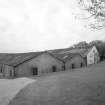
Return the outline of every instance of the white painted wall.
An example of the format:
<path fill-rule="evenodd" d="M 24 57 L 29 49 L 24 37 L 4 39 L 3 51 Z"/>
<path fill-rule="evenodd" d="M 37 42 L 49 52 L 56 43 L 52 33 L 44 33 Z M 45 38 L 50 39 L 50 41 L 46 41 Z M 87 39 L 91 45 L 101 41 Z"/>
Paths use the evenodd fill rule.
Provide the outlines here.
<path fill-rule="evenodd" d="M 87 55 L 87 65 L 98 63 L 100 59 L 98 50 L 97 49 L 94 45 L 93 47 Z"/>

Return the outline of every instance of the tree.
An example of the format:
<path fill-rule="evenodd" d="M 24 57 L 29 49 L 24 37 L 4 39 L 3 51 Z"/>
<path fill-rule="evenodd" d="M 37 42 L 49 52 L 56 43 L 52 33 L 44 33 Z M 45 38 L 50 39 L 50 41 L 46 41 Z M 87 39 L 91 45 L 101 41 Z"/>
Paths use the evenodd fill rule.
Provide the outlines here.
<path fill-rule="evenodd" d="M 76 44 L 74 44 L 74 48 L 87 48 L 88 47 L 88 43 L 85 41 L 81 41 L 83 42 L 80 42 Z"/>
<path fill-rule="evenodd" d="M 105 59 L 105 42 L 100 40 L 95 40 L 91 42 L 90 41 L 89 46 L 96 46 L 97 50 L 98 49 L 100 56 L 101 60 Z"/>
<path fill-rule="evenodd" d="M 85 49 L 89 48 L 93 46 L 97 46 L 96 47 L 99 52 L 99 53 L 101 60 L 105 59 L 105 42 L 100 40 L 95 40 L 91 41 L 90 43 L 88 43 L 85 41 L 83 41 L 73 45 L 73 48 L 85 48 Z"/>
<path fill-rule="evenodd" d="M 103 43 L 103 41 L 99 40 L 94 40 L 90 42 L 89 45 L 89 46 L 93 46 L 102 45 Z"/>
<path fill-rule="evenodd" d="M 93 29 L 101 29 L 105 27 L 105 0 L 78 0 L 78 2 L 80 10 L 84 11 L 87 15 L 84 14 L 84 15 L 86 17 L 82 18 L 88 20 L 88 24 L 89 22 L 88 26 Z"/>

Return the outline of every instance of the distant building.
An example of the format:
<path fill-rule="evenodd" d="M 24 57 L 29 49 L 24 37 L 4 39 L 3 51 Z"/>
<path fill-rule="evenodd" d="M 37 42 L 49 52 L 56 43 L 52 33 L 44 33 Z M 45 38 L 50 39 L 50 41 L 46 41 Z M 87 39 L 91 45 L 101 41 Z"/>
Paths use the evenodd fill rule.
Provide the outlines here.
<path fill-rule="evenodd" d="M 70 50 L 65 50 L 58 52 L 60 53 L 55 53 L 56 56 L 61 59 L 65 62 L 65 69 L 71 69 L 83 67 L 87 65 L 88 66 L 89 65 L 98 63 L 100 60 L 99 52 L 98 51 L 96 47 L 94 45 L 93 47 L 87 48 L 74 48 Z"/>
<path fill-rule="evenodd" d="M 95 64 L 99 62 L 100 60 L 100 56 L 98 51 L 96 47 L 94 45 L 93 47 L 87 50 L 84 54 L 86 58 L 87 65 Z"/>
<path fill-rule="evenodd" d="M 87 66 L 89 65 L 98 63 L 100 60 L 100 56 L 98 51 L 96 47 L 97 46 L 92 46 L 94 47 L 86 48 L 75 48 L 67 52 L 65 52 L 65 54 L 69 53 L 76 54 L 78 53 L 79 54 L 85 59 Z"/>
<path fill-rule="evenodd" d="M 13 54 L 0 54 L 0 71 L 3 76 L 8 78 L 11 77 L 31 76 L 34 75 L 32 76 L 42 75 L 51 72 L 55 72 L 65 70 L 69 70 L 86 66 L 86 65 L 88 66 L 89 65 L 98 63 L 100 60 L 99 52 L 95 46 L 92 47 L 87 49 L 85 48 L 77 48 L 62 50 L 58 52 L 60 53 L 52 53 L 47 51 L 43 52 L 36 52 Z"/>
<path fill-rule="evenodd" d="M 80 55 L 82 54 L 76 53 L 58 53 L 60 54 L 55 54 L 58 58 L 64 61 L 65 66 L 65 70 L 70 70 L 83 67 L 86 66 L 86 62 L 85 59 Z"/>
<path fill-rule="evenodd" d="M 51 53 L 45 52 L 39 52 L 34 53 L 30 53 L 20 54 L 12 55 L 8 55 L 8 57 L 4 58 L 6 59 L 2 61 L 2 63 L 4 62 L 3 66 L 2 67 L 2 72 L 5 78 L 6 77 L 14 77 L 29 76 L 43 75 L 43 74 L 51 72 L 55 72 L 60 71 L 64 69 L 64 64 L 61 60 L 57 58 L 53 55 Z"/>
<path fill-rule="evenodd" d="M 65 63 L 65 68 L 69 70 L 69 69 L 73 69 L 85 67 L 86 65 L 86 63 L 83 57 L 79 54 L 73 54 L 71 58 L 66 60 Z"/>

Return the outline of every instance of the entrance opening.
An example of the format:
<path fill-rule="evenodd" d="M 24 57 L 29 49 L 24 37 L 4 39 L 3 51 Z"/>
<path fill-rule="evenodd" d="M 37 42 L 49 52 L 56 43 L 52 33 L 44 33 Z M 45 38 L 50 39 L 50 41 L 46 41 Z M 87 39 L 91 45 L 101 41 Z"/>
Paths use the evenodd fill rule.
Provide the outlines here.
<path fill-rule="evenodd" d="M 12 70 L 10 70 L 10 76 L 12 76 Z"/>
<path fill-rule="evenodd" d="M 83 67 L 83 63 L 82 62 L 80 66 Z"/>
<path fill-rule="evenodd" d="M 32 70 L 33 75 L 38 75 L 38 68 L 37 67 L 33 67 Z"/>
<path fill-rule="evenodd" d="M 71 68 L 74 69 L 75 67 L 74 63 L 73 65 L 72 63 Z"/>
<path fill-rule="evenodd" d="M 0 73 L 3 73 L 3 69 L 1 67 L 0 69 Z"/>
<path fill-rule="evenodd" d="M 58 71 L 57 70 L 56 66 L 52 66 L 52 71 L 54 72 Z"/>

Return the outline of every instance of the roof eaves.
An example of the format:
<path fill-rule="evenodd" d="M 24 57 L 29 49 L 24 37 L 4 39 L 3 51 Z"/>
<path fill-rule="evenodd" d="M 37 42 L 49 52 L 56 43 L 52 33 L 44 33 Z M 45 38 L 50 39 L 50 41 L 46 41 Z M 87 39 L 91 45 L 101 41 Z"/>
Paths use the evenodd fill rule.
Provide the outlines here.
<path fill-rule="evenodd" d="M 63 63 L 63 61 L 55 56 L 51 53 L 47 51 L 46 51 L 39 53 L 36 57 L 36 55 L 28 59 L 23 61 L 16 64 L 11 65 L 15 67 L 16 67 L 28 61 L 41 55 L 44 53 L 47 53 L 60 61 L 62 61 Z"/>
<path fill-rule="evenodd" d="M 68 56 L 68 58 L 63 61 L 66 62 L 70 60 L 74 57 L 78 55 L 82 57 L 83 56 L 79 53 L 77 53 L 73 54 L 70 58 Z"/>
<path fill-rule="evenodd" d="M 41 52 L 37 55 L 35 55 L 27 59 L 25 59 L 22 61 L 18 63 L 12 64 L 13 67 L 16 67 L 34 58 L 35 58 L 43 53 L 44 52 Z"/>
<path fill-rule="evenodd" d="M 47 53 L 58 60 L 62 62 L 65 62 L 63 60 L 58 57 L 53 53 L 46 51 L 46 53 Z"/>

